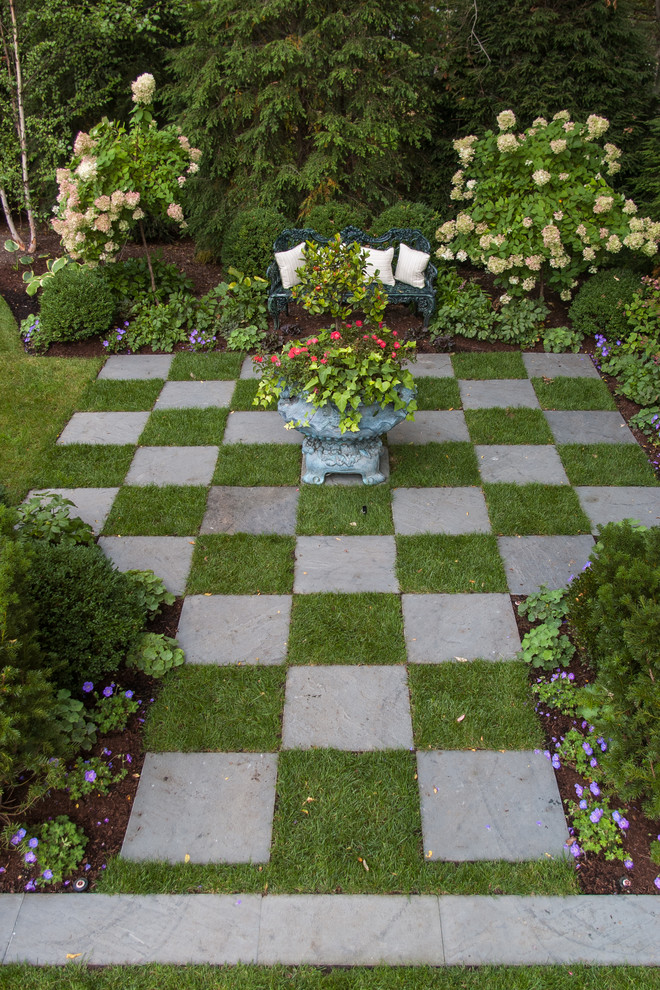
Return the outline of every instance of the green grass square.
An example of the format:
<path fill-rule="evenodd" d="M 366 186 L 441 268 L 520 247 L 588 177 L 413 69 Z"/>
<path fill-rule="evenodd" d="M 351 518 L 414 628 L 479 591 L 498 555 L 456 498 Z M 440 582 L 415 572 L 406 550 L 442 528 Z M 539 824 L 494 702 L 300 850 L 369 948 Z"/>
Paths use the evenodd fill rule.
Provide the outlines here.
<path fill-rule="evenodd" d="M 654 473 L 642 448 L 635 444 L 581 444 L 558 445 L 557 449 L 570 483 L 579 486 L 658 486 L 659 482 Z"/>
<path fill-rule="evenodd" d="M 528 375 L 520 351 L 512 352 L 481 352 L 452 354 L 451 359 L 455 377 L 462 380 L 505 379 L 527 379 Z"/>
<path fill-rule="evenodd" d="M 267 486 L 292 486 L 300 484 L 301 470 L 301 448 L 296 445 L 270 444 L 229 444 L 220 446 L 212 484 L 217 485 L 229 485 L 242 487 Z"/>
<path fill-rule="evenodd" d="M 389 445 L 390 471 L 390 482 L 393 487 L 455 487 L 477 485 L 481 482 L 476 455 L 473 445 L 468 442 L 439 443 L 396 445 Z"/>
<path fill-rule="evenodd" d="M 384 889 L 413 889 L 423 866 L 421 827 L 415 756 L 409 752 L 373 752 L 357 753 L 321 750 L 280 752 L 278 766 L 278 793 L 273 825 L 271 864 L 281 883 L 294 890 L 321 893 L 369 893 Z"/>
<path fill-rule="evenodd" d="M 536 713 L 528 679 L 529 666 L 526 662 L 473 660 L 468 662 L 448 662 L 435 665 L 410 665 L 409 674 L 414 740 L 417 749 L 504 749 L 525 750 L 543 746 L 543 737 Z"/>
<path fill-rule="evenodd" d="M 149 485 L 143 487 L 125 486 L 120 489 L 103 529 L 103 535 L 184 536 L 194 536 L 199 530 L 206 509 L 207 487 L 170 485 L 164 486 Z"/>
<path fill-rule="evenodd" d="M 253 379 L 239 379 L 236 383 L 230 406 L 232 410 L 239 411 L 254 411 L 258 409 L 277 410 L 277 403 L 274 399 L 266 406 L 255 406 L 253 401 L 256 396 L 258 385 L 258 381 Z"/>
<path fill-rule="evenodd" d="M 472 442 L 476 444 L 529 444 L 536 445 L 553 443 L 553 436 L 546 419 L 541 410 L 522 407 L 506 408 L 493 407 L 486 409 L 468 409 L 464 411 L 466 423 Z"/>
<path fill-rule="evenodd" d="M 493 532 L 499 535 L 571 535 L 591 532 L 592 524 L 582 509 L 576 492 L 568 486 L 531 483 L 520 485 L 513 483 L 484 483 L 483 488 Z"/>
<path fill-rule="evenodd" d="M 138 441 L 141 446 L 207 446 L 219 445 L 222 441 L 229 411 L 225 408 L 186 408 L 176 409 L 156 410 L 152 412 Z"/>
<path fill-rule="evenodd" d="M 397 556 L 397 574 L 402 592 L 423 593 L 508 592 L 503 562 L 499 554 L 496 538 L 491 534 L 469 534 L 457 535 L 437 534 L 426 535 L 396 536 Z"/>
<path fill-rule="evenodd" d="M 394 533 L 391 505 L 391 495 L 389 486 L 385 485 L 367 487 L 363 486 L 312 486 L 304 485 L 300 487 L 296 531 L 300 535 L 336 535 L 340 534 L 361 535 L 388 535 Z"/>
<path fill-rule="evenodd" d="M 145 723 L 145 746 L 148 751 L 199 752 L 219 751 L 230 752 L 274 752 L 279 749 L 286 672 L 282 666 L 226 666 L 185 664 L 167 676 Z"/>
<path fill-rule="evenodd" d="M 169 374 L 169 380 L 197 380 L 201 381 L 212 380 L 231 380 L 239 377 L 244 355 L 240 352 L 223 352 L 214 351 L 205 353 L 179 352 L 174 355 Z"/>
<path fill-rule="evenodd" d="M 197 537 L 186 592 L 190 594 L 201 593 L 228 594 L 288 594 L 293 589 L 295 537 L 273 535 L 229 534 L 211 534 Z"/>
<path fill-rule="evenodd" d="M 293 600 L 289 636 L 289 662 L 297 664 L 401 664 L 406 662 L 406 654 L 400 596 L 386 593 L 365 593 L 343 594 L 320 593 L 316 594 L 295 595 Z"/>
<path fill-rule="evenodd" d="M 616 410 L 616 405 L 611 394 L 604 381 L 599 378 L 580 378 L 558 377 L 551 380 L 540 378 L 532 378 L 532 384 L 542 409 L 567 411 L 572 410 Z"/>
<path fill-rule="evenodd" d="M 79 405 L 79 411 L 144 411 L 151 410 L 162 389 L 164 383 L 162 379 L 139 380 L 125 380 L 97 379 L 89 384 L 82 396 Z"/>
<path fill-rule="evenodd" d="M 415 380 L 417 391 L 417 404 L 419 410 L 446 410 L 459 409 L 462 405 L 458 383 L 454 377 L 439 378 L 433 377 L 423 377 Z"/>
<path fill-rule="evenodd" d="M 29 487 L 113 487 L 122 485 L 130 466 L 136 449 L 134 445 L 103 445 L 72 444 L 54 446 L 46 451 Z"/>

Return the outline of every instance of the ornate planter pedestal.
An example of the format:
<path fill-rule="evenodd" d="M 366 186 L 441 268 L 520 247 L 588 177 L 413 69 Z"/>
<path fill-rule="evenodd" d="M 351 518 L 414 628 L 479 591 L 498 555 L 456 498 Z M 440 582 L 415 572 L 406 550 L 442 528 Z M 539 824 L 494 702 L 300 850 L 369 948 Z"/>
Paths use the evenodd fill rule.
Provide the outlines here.
<path fill-rule="evenodd" d="M 287 423 L 293 423 L 296 429 L 304 435 L 302 447 L 303 455 L 303 469 L 302 482 L 309 484 L 323 484 L 327 474 L 360 474 L 364 484 L 373 485 L 384 482 L 387 478 L 381 469 L 381 455 L 383 451 L 381 436 L 407 417 L 407 406 L 397 410 L 391 404 L 382 409 L 378 404 L 359 407 L 362 414 L 358 431 L 342 433 L 339 428 L 340 412 L 333 404 L 316 410 L 303 394 L 291 396 L 284 393 L 278 403 L 278 412 Z M 401 388 L 401 396 L 408 404 L 415 396 L 415 392 Z"/>

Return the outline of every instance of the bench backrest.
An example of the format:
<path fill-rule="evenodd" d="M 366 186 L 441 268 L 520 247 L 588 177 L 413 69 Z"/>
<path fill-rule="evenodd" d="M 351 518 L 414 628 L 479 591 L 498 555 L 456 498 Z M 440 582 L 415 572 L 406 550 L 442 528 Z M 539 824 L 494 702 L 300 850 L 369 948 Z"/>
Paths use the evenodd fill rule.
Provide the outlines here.
<path fill-rule="evenodd" d="M 354 226 L 347 226 L 340 232 L 342 241 L 349 244 L 357 242 L 361 245 L 378 249 L 385 248 L 405 242 L 409 246 L 417 250 L 430 254 L 431 250 L 429 241 L 418 229 L 408 228 L 392 228 L 384 234 L 378 236 L 374 236 Z M 309 228 L 286 228 L 276 239 L 273 246 L 275 252 L 286 251 L 303 241 L 313 241 L 322 245 L 329 243 L 331 238 L 324 236 Z"/>

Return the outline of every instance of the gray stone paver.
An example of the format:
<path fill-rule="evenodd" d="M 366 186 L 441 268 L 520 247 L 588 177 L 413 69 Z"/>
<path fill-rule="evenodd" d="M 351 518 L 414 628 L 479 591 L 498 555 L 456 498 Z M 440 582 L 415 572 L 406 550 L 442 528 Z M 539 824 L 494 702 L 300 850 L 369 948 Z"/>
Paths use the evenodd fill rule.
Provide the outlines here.
<path fill-rule="evenodd" d="M 165 383 L 155 405 L 156 410 L 191 408 L 203 409 L 208 408 L 229 407 L 235 386 L 235 381 L 213 380 L 211 381 L 169 381 Z"/>
<path fill-rule="evenodd" d="M 224 665 L 243 664 L 271 665 L 284 663 L 286 656 L 291 604 L 291 596 L 262 595 L 254 596 L 189 595 L 185 597 L 176 637 L 184 651 L 187 663 Z"/>
<path fill-rule="evenodd" d="M 453 371 L 450 354 L 425 354 L 419 353 L 414 362 L 408 361 L 404 361 L 404 367 L 412 373 L 415 378 L 436 378 L 453 377 Z"/>
<path fill-rule="evenodd" d="M 291 535 L 295 533 L 299 492 L 295 488 L 277 487 L 249 487 L 217 486 L 210 489 L 207 502 L 207 508 L 201 527 L 201 534 L 220 533 L 239 533 Z"/>
<path fill-rule="evenodd" d="M 483 491 L 476 487 L 449 488 L 395 489 L 392 494 L 392 508 L 395 532 L 399 534 L 442 533 L 448 534 L 485 533 L 492 531 Z"/>
<path fill-rule="evenodd" d="M 491 660 L 513 659 L 521 646 L 514 613 L 509 594 L 452 594 L 403 594 L 402 602 L 408 663 L 435 663 L 462 659 L 469 660 L 480 658 Z"/>
<path fill-rule="evenodd" d="M 294 573 L 294 593 L 371 591 L 376 592 L 398 592 L 399 588 L 395 572 L 395 560 L 396 552 L 394 536 L 298 536 L 296 543 L 296 557 Z"/>
<path fill-rule="evenodd" d="M 240 379 L 257 379 L 261 377 L 261 375 L 255 371 L 255 368 L 251 357 L 246 357 L 243 362 L 241 367 L 240 376 L 239 374 Z"/>
<path fill-rule="evenodd" d="M 97 378 L 118 380 L 135 379 L 151 379 L 156 378 L 167 379 L 174 355 L 117 355 L 109 356 L 99 374 Z"/>
<path fill-rule="evenodd" d="M 547 484 L 568 484 L 568 479 L 556 448 L 550 445 L 475 445 L 475 451 L 481 476 L 484 482 L 508 482 L 523 484 L 535 482 Z"/>
<path fill-rule="evenodd" d="M 152 447 L 141 447 L 137 449 L 125 480 L 126 485 L 146 486 L 152 484 L 161 486 L 168 485 L 207 485 L 211 482 L 218 454 L 218 446 L 154 446 Z"/>
<path fill-rule="evenodd" d="M 79 518 L 92 527 L 96 535 L 100 532 L 105 522 L 118 492 L 120 488 L 51 488 L 31 490 L 26 497 L 26 501 L 35 495 L 49 493 L 58 494 L 74 503 L 74 505 L 69 507 L 69 514 L 71 518 Z"/>
<path fill-rule="evenodd" d="M 164 581 L 167 590 L 176 595 L 180 595 L 184 593 L 194 548 L 194 537 L 142 537 L 138 536 L 116 537 L 99 537 L 98 543 L 119 570 L 124 571 L 136 569 L 141 570 L 151 570 Z"/>
<path fill-rule="evenodd" d="M 56 441 L 60 445 L 76 444 L 97 445 L 117 445 L 136 444 L 145 426 L 150 414 L 147 410 L 142 412 L 75 412 Z"/>
<path fill-rule="evenodd" d="M 539 402 L 530 380 L 508 379 L 506 380 L 459 380 L 458 384 L 464 409 L 504 408 L 517 407 L 540 408 Z"/>
<path fill-rule="evenodd" d="M 282 749 L 306 749 L 321 747 L 352 751 L 366 751 L 388 749 L 410 749 L 413 743 L 406 671 L 402 666 L 375 666 L 355 667 L 339 666 L 290 667 L 287 673 L 282 739 Z"/>
<path fill-rule="evenodd" d="M 551 589 L 564 587 L 572 576 L 576 576 L 585 565 L 594 546 L 593 538 L 587 535 L 569 536 L 542 536 L 498 537 L 498 545 L 500 554 L 503 559 L 509 589 L 511 594 L 530 594 L 539 590 L 542 584 Z"/>
<path fill-rule="evenodd" d="M 274 411 L 246 411 L 234 411 L 229 415 L 223 439 L 225 444 L 243 443 L 250 444 L 269 443 L 292 444 L 302 444 L 302 434 L 295 430 L 286 429 L 284 422 L 278 413 Z"/>
<path fill-rule="evenodd" d="M 417 756 L 424 854 L 427 860 L 466 861 L 495 860 L 517 861 L 543 859 L 547 854 L 556 859 L 564 856 L 568 832 L 553 767 L 542 753 L 530 751 L 507 751 L 418 751 Z"/>
<path fill-rule="evenodd" d="M 168 862 L 218 863 L 265 862 L 269 861 L 278 754 L 236 753 L 147 753 L 121 852 L 123 858 L 133 860 L 164 860 Z"/>
<path fill-rule="evenodd" d="M 560 377 L 569 377 L 574 378 L 581 377 L 598 378 L 599 376 L 591 358 L 588 354 L 561 354 L 523 353 L 522 358 L 530 378 L 545 377 L 549 378 Z"/>
<path fill-rule="evenodd" d="M 411 443 L 424 444 L 432 442 L 441 443 L 455 441 L 469 441 L 469 435 L 463 411 L 420 411 L 415 413 L 414 421 L 405 420 L 399 424 L 387 434 L 387 443 L 392 444 L 407 444 Z"/>
<path fill-rule="evenodd" d="M 622 443 L 636 443 L 635 439 L 620 413 L 616 411 L 543 411 L 557 444 Z"/>
<path fill-rule="evenodd" d="M 626 519 L 634 519 L 649 527 L 660 525 L 660 488 L 623 486 L 611 487 L 586 486 L 582 487 L 575 486 L 582 507 L 593 523 L 593 533 L 597 531 L 597 526 Z"/>

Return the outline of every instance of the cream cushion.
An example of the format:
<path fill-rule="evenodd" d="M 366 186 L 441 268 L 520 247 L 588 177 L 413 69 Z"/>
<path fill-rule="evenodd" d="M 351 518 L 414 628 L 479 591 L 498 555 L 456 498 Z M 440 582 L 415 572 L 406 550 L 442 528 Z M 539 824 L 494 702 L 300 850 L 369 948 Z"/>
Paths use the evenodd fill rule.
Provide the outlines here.
<path fill-rule="evenodd" d="M 378 277 L 381 283 L 389 285 L 395 285 L 395 280 L 392 270 L 392 263 L 394 252 L 394 248 L 392 247 L 387 250 L 382 251 L 371 249 L 366 249 L 367 259 L 365 265 L 364 271 L 366 275 L 373 276 L 378 271 Z"/>
<path fill-rule="evenodd" d="M 401 243 L 400 246 L 395 275 L 396 280 L 415 287 L 420 288 L 425 288 L 424 272 L 430 259 L 430 255 L 410 248 L 405 243 Z"/>
<path fill-rule="evenodd" d="M 275 259 L 279 268 L 283 288 L 290 288 L 299 283 L 298 269 L 304 266 L 305 260 L 304 254 L 305 242 L 303 241 L 296 245 L 291 250 L 280 252 L 275 252 Z"/>

